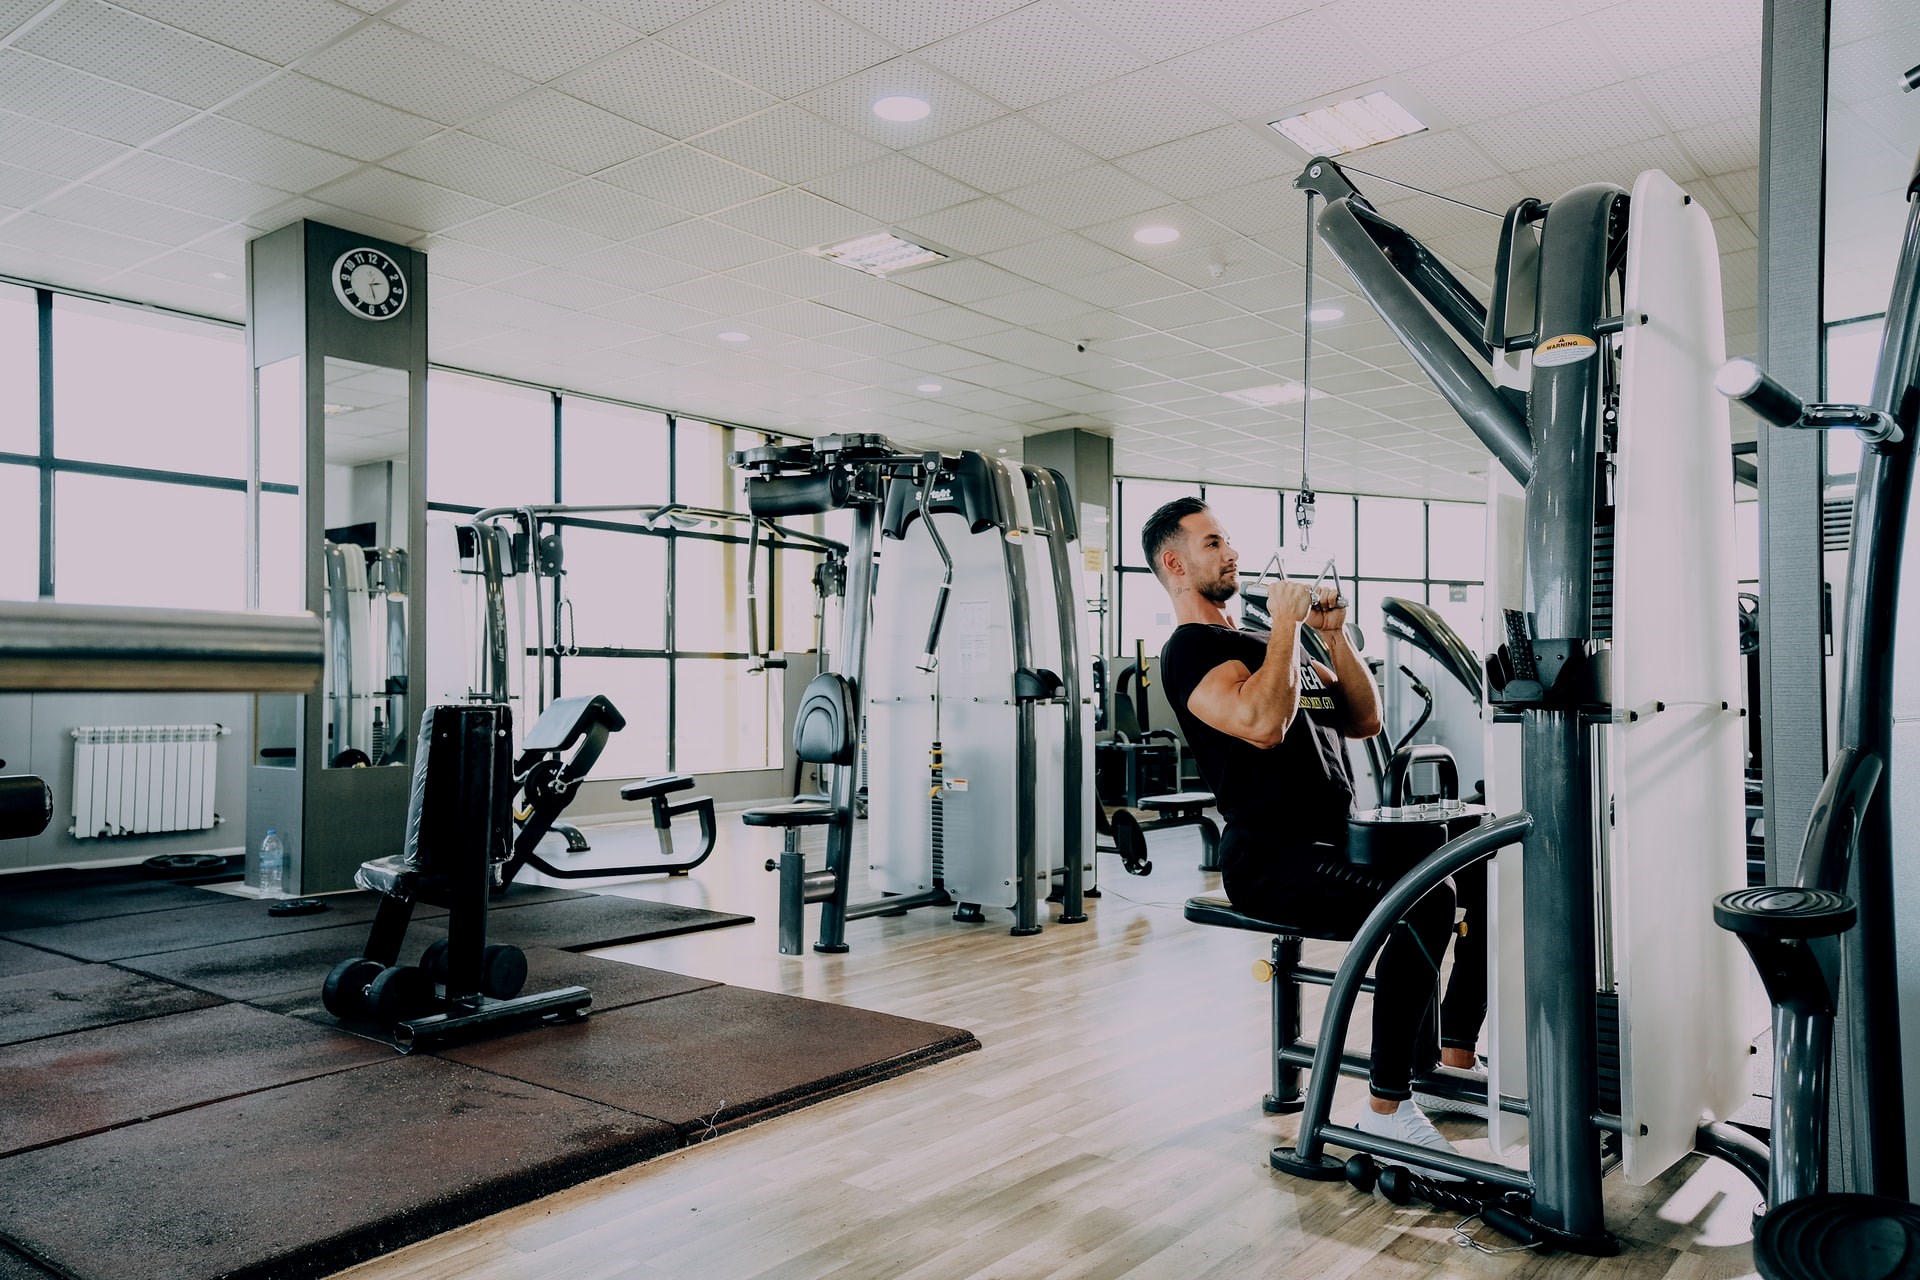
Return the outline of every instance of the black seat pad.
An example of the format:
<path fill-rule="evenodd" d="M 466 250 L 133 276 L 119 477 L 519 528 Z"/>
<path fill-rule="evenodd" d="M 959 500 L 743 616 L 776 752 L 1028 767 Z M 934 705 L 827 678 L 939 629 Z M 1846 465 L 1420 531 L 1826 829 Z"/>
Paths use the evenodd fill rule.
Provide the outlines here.
<path fill-rule="evenodd" d="M 835 812 L 831 805 L 808 801 L 801 801 L 783 805 L 771 806 L 743 811 L 741 817 L 744 825 L 760 827 L 795 827 L 824 825 L 832 821 Z"/>
<path fill-rule="evenodd" d="M 1273 922 L 1238 911 L 1223 897 L 1202 895 L 1187 899 L 1184 911 L 1186 919 L 1197 924 L 1325 940 L 1346 941 L 1351 940 L 1342 933 L 1315 926 L 1303 926 Z"/>
<path fill-rule="evenodd" d="M 1138 807 L 1157 812 L 1200 809 L 1212 806 L 1215 801 L 1214 793 L 1206 791 L 1183 791 L 1139 798 Z"/>

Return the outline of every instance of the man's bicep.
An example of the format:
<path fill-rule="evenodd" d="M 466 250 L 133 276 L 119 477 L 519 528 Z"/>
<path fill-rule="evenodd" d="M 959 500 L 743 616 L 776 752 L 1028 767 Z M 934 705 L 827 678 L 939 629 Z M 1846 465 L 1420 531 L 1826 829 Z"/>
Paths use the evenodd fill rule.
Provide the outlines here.
<path fill-rule="evenodd" d="M 1239 696 L 1241 687 L 1253 674 L 1243 662 L 1230 659 L 1215 665 L 1187 697 L 1187 710 L 1205 724 L 1230 736 L 1241 737 Z"/>

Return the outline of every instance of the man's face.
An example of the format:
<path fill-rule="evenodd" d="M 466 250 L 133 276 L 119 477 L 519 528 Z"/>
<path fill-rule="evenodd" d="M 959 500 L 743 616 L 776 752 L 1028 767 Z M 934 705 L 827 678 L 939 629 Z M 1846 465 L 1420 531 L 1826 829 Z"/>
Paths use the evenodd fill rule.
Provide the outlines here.
<path fill-rule="evenodd" d="M 1185 516 L 1181 522 L 1183 549 L 1181 553 L 1189 584 L 1202 597 L 1217 605 L 1224 605 L 1238 589 L 1237 555 L 1221 525 L 1209 510 Z"/>

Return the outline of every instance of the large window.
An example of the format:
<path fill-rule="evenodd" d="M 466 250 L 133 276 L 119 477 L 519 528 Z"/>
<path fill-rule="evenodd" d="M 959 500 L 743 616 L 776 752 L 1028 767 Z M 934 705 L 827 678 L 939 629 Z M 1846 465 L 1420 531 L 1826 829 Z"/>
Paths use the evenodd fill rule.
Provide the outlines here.
<path fill-rule="evenodd" d="M 250 378 L 242 329 L 230 324 L 0 284 L 0 547 L 0 598 L 232 609 L 246 606 L 245 548 Z M 778 677 L 748 675 L 750 641 L 745 593 L 749 527 L 738 521 L 611 512 L 567 522 L 561 530 L 566 572 L 561 581 L 520 579 L 549 619 L 560 609 L 563 656 L 548 655 L 547 690 L 606 693 L 628 718 L 599 761 L 596 774 L 615 778 L 674 769 L 765 769 L 784 758 Z M 726 455 L 767 443 L 767 434 L 448 370 L 432 370 L 428 383 L 427 501 L 437 520 L 459 522 L 478 509 L 524 505 L 687 505 L 738 510 L 740 485 Z M 300 465 L 295 451 L 262 455 L 260 607 L 281 611 L 302 608 Z M 768 547 L 760 566 L 761 648 L 812 649 L 816 554 Z M 474 668 L 463 606 L 428 629 L 436 670 L 464 673 Z M 850 522 L 832 517 L 795 523 L 845 539 Z M 41 404 L 55 407 L 50 451 L 42 449 Z M 261 379 L 299 377 L 297 360 L 262 370 Z M 535 600 L 508 605 L 533 620 Z M 838 643 L 836 610 L 826 643 Z"/>
<path fill-rule="evenodd" d="M 1139 640 L 1152 658 L 1175 626 L 1170 601 L 1147 567 L 1139 543 L 1140 530 L 1156 508 L 1177 496 L 1200 496 L 1212 507 L 1238 552 L 1242 583 L 1252 583 L 1277 553 L 1290 577 L 1311 582 L 1331 559 L 1353 604 L 1349 617 L 1361 627 L 1369 656 L 1383 656 L 1381 601 L 1392 595 L 1428 603 L 1475 649 L 1480 645 L 1485 526 L 1480 504 L 1317 493 L 1307 546 L 1302 549 L 1296 502 L 1278 490 L 1120 478 L 1115 487 L 1117 545 L 1110 652 L 1129 658 Z"/>

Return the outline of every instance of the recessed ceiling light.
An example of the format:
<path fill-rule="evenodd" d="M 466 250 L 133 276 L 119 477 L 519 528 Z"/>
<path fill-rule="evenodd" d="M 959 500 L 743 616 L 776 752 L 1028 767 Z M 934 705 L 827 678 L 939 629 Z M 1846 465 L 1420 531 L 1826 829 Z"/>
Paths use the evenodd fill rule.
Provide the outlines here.
<path fill-rule="evenodd" d="M 1180 238 L 1179 229 L 1168 226 L 1147 226 L 1136 231 L 1133 236 L 1136 241 L 1143 244 L 1154 245 L 1170 243 Z"/>
<path fill-rule="evenodd" d="M 1000 447 L 997 451 L 999 455 L 1004 455 L 1008 453 L 1008 449 L 1005 447 Z"/>
<path fill-rule="evenodd" d="M 328 417 L 337 416 L 353 412 L 353 406 L 329 402 L 323 404 L 323 415 Z"/>
<path fill-rule="evenodd" d="M 1361 97 L 1270 122 L 1270 127 L 1280 132 L 1309 156 L 1335 156 L 1393 139 L 1425 131 L 1426 126 L 1385 92 L 1374 92 Z"/>
<path fill-rule="evenodd" d="M 216 280 L 227 280 L 231 278 L 230 274 L 224 271 L 213 271 L 208 273 L 209 277 Z"/>
<path fill-rule="evenodd" d="M 717 334 L 719 340 L 731 343 L 744 343 L 750 340 L 750 335 L 740 331 L 725 331 Z"/>
<path fill-rule="evenodd" d="M 943 385 L 936 382 L 929 382 L 918 385 L 917 390 L 922 393 L 931 395 L 940 393 L 943 389 Z"/>
<path fill-rule="evenodd" d="M 931 111 L 930 105 L 923 100 L 909 96 L 890 96 L 876 101 L 872 108 L 875 115 L 890 121 L 909 122 L 925 118 Z"/>
<path fill-rule="evenodd" d="M 1224 393 L 1226 397 L 1254 407 L 1270 407 L 1275 405 L 1300 403 L 1305 397 L 1305 388 L 1300 382 L 1287 381 L 1281 383 L 1258 386 Z M 1316 390 L 1314 398 L 1319 398 L 1323 393 Z"/>
<path fill-rule="evenodd" d="M 946 260 L 947 255 L 883 232 L 847 241 L 814 252 L 827 260 L 878 276 Z"/>
<path fill-rule="evenodd" d="M 1316 322 L 1325 322 L 1339 319 L 1344 316 L 1344 311 L 1340 307 L 1332 306 L 1323 306 L 1314 308 L 1308 312 L 1308 318 Z"/>

